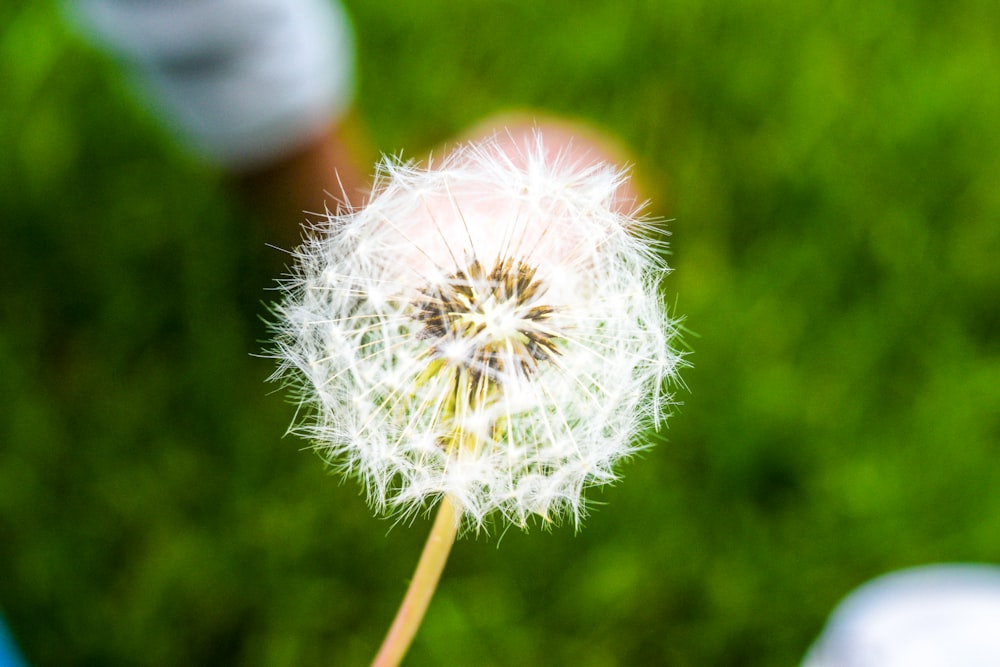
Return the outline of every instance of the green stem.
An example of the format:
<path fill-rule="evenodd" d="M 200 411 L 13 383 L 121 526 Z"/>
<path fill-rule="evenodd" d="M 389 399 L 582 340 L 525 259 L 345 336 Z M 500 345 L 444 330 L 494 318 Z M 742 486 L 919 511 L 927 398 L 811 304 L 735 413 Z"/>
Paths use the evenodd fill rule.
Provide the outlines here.
<path fill-rule="evenodd" d="M 396 667 L 401 663 L 420 625 L 443 570 L 459 527 L 461 515 L 448 495 L 442 501 L 436 518 L 403 601 L 371 667 Z"/>

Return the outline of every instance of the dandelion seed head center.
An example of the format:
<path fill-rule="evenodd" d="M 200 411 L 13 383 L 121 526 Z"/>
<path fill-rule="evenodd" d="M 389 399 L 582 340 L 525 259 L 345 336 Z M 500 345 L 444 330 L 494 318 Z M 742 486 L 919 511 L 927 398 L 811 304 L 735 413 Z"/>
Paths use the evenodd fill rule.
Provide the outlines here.
<path fill-rule="evenodd" d="M 488 272 L 478 260 L 473 260 L 464 268 L 447 276 L 439 283 L 423 287 L 416 302 L 414 318 L 423 324 L 420 337 L 430 341 L 432 356 L 467 369 L 475 379 L 485 375 L 498 382 L 504 373 L 521 371 L 526 375 L 534 370 L 538 362 L 551 359 L 559 354 L 558 330 L 550 320 L 557 309 L 545 302 L 546 287 L 536 276 L 536 268 L 520 260 L 498 259 Z"/>

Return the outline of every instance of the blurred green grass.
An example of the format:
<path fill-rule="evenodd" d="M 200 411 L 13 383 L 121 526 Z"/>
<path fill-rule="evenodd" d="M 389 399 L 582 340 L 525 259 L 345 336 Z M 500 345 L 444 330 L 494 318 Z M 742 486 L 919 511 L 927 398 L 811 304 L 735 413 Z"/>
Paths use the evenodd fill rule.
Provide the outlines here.
<path fill-rule="evenodd" d="M 986 0 L 786 3 L 769 0 L 641 2 L 433 2 L 406 4 L 349 1 L 360 41 L 360 108 L 380 150 L 415 155 L 496 110 L 529 106 L 585 118 L 616 133 L 631 148 L 658 215 L 671 219 L 674 272 L 666 291 L 697 335 L 682 406 L 656 448 L 624 467 L 625 482 L 590 496 L 600 505 L 577 535 L 570 529 L 460 541 L 407 665 L 796 665 L 836 601 L 856 585 L 887 570 L 933 561 L 1000 561 L 1000 7 Z M 216 176 L 184 158 L 130 99 L 115 68 L 72 38 L 49 3 L 9 0 L 0 9 L 0 604 L 32 665 L 263 665 L 366 664 L 390 619 L 427 530 L 427 522 L 398 527 L 371 517 L 354 482 L 340 483 L 284 432 L 292 409 L 263 382 L 271 366 L 257 357 L 269 257 L 249 212 L 238 207 Z"/>

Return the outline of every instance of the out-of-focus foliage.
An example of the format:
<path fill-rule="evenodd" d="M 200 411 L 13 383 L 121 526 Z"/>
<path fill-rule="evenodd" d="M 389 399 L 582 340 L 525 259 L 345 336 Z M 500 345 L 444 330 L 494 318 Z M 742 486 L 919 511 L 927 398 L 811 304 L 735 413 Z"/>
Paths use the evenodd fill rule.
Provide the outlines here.
<path fill-rule="evenodd" d="M 646 2 L 349 2 L 360 38 L 360 108 L 381 150 L 416 155 L 498 109 L 530 107 L 582 117 L 617 134 L 630 148 L 654 213 L 671 219 L 674 273 L 665 288 L 696 336 L 683 405 L 652 451 L 625 467 L 623 484 L 593 496 L 598 505 L 582 531 L 508 533 L 459 542 L 408 665 L 795 665 L 838 599 L 866 579 L 894 568 L 935 561 L 1000 561 L 1000 6 L 992 0 L 791 3 L 768 0 Z M 371 517 L 354 482 L 340 483 L 284 432 L 293 410 L 263 382 L 271 365 L 258 357 L 272 253 L 262 246 L 254 213 L 240 208 L 215 176 L 183 157 L 129 96 L 117 68 L 73 39 L 49 3 L 14 0 L 0 6 L 0 605 L 33 665 L 362 665 L 370 658 L 398 602 L 429 525 L 396 526 Z"/>

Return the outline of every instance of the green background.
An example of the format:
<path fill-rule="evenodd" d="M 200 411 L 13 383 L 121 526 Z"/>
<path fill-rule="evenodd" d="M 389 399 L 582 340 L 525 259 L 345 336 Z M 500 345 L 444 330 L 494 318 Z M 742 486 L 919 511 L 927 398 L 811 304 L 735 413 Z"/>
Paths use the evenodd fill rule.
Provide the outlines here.
<path fill-rule="evenodd" d="M 667 297 L 696 334 L 681 407 L 653 450 L 622 467 L 624 482 L 589 495 L 599 505 L 583 526 L 459 541 L 408 665 L 796 665 L 837 601 L 867 578 L 929 561 L 1000 561 L 1000 6 L 993 0 L 571 2 L 501 1 L 399 3 L 352 0 L 360 50 L 360 110 L 380 151 L 417 155 L 484 116 L 514 106 L 582 116 L 619 136 L 632 151 L 658 215 L 669 218 L 675 271 L 666 281 Z M 272 364 L 258 357 L 272 256 L 259 239 L 259 223 L 214 174 L 184 156 L 130 96 L 117 69 L 72 36 L 48 2 L 6 0 L 0 7 L 0 607 L 32 665 L 361 665 L 370 659 L 402 593 L 430 522 L 399 526 L 370 516 L 356 483 L 331 477 L 302 442 L 282 437 L 293 410 L 265 381 Z"/>

